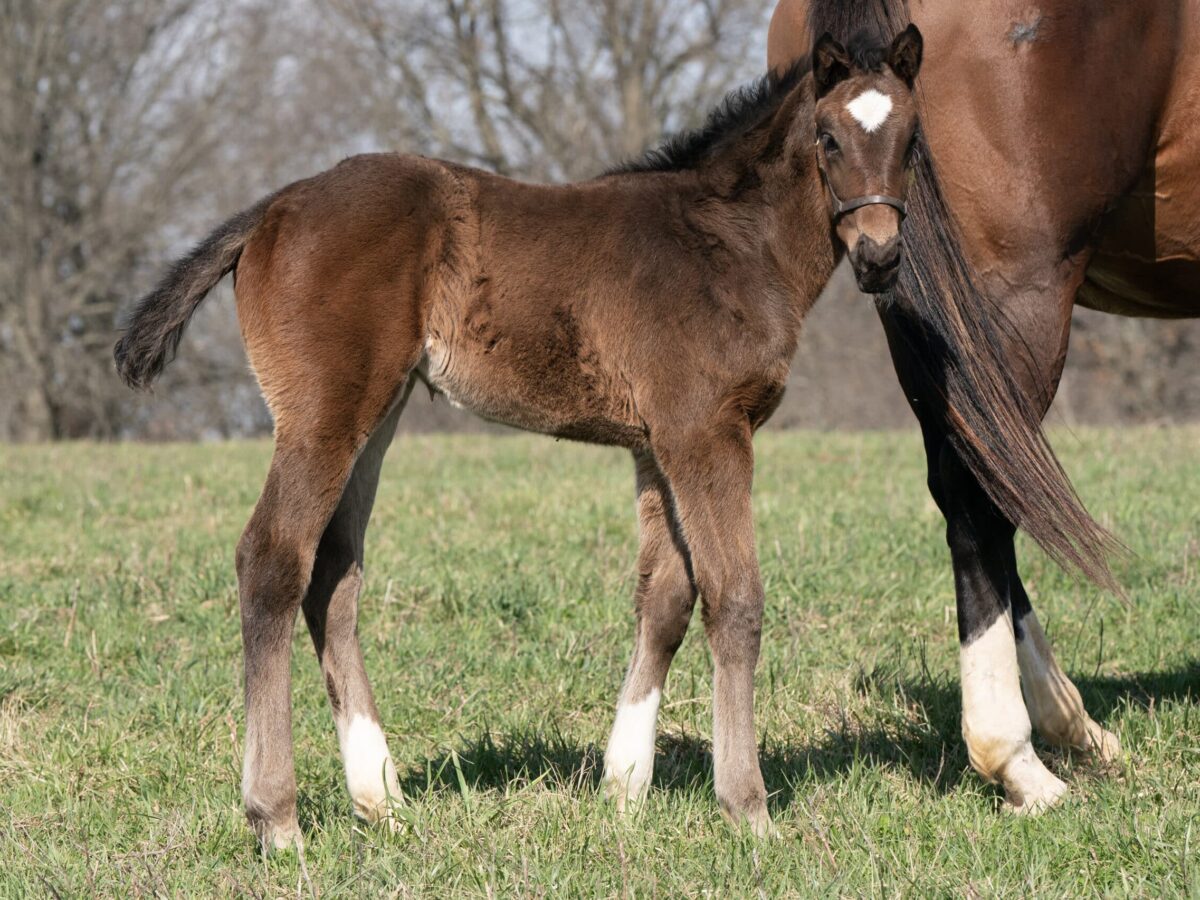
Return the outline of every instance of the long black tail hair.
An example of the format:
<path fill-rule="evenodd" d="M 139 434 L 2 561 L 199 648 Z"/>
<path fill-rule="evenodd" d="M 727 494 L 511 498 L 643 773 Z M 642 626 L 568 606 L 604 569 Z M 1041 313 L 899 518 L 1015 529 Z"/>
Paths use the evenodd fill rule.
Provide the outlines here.
<path fill-rule="evenodd" d="M 1040 412 L 1021 387 L 1015 373 L 1035 364 L 1019 350 L 1025 345 L 998 304 L 978 288 L 979 280 L 964 254 L 958 229 L 941 191 L 932 157 L 922 137 L 918 146 L 915 178 L 908 195 L 909 214 L 904 228 L 905 254 L 896 289 L 881 302 L 896 304 L 918 331 L 911 356 L 924 371 L 913 373 L 940 392 L 947 435 L 955 451 L 999 510 L 1064 567 L 1075 569 L 1098 584 L 1121 594 L 1107 561 L 1122 545 L 1088 514 L 1041 428 Z M 828 32 L 843 42 L 864 29 L 889 38 L 910 24 L 903 0 L 810 0 L 809 22 L 812 35 Z"/>

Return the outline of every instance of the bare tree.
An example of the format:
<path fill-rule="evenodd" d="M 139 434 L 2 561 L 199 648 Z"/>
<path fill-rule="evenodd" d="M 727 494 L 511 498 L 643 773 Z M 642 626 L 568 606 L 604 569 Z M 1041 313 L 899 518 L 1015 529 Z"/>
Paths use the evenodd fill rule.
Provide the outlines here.
<path fill-rule="evenodd" d="M 120 309 L 135 300 L 170 260 L 222 219 L 266 193 L 356 152 L 389 148 L 435 155 L 539 180 L 580 179 L 639 152 L 668 131 L 697 124 L 725 91 L 760 73 L 769 0 L 0 0 L 0 439 L 129 434 L 168 438 L 254 433 L 271 425 L 243 356 L 228 287 L 204 307 L 157 396 L 129 395 L 111 374 L 110 350 Z M 1200 416 L 1200 383 L 1188 364 L 1200 342 L 1200 323 L 1129 322 L 1080 313 L 1059 409 L 1082 422 Z M 835 286 L 806 329 L 788 396 L 775 423 L 844 428 L 908 423 L 871 308 L 846 285 Z M 404 419 L 406 428 L 460 428 L 468 421 L 442 404 L 416 402 Z"/>
<path fill-rule="evenodd" d="M 254 41 L 256 22 L 245 2 L 235 17 L 225 3 L 194 0 L 133 0 L 115 5 L 85 0 L 8 0 L 0 5 L 0 160 L 4 186 L 0 217 L 0 343 L 4 382 L 12 407 L 5 419 L 11 437 L 34 438 L 112 434 L 119 395 L 109 374 L 112 326 L 119 301 L 126 299 L 152 249 L 170 240 L 169 223 L 187 204 L 203 197 L 225 128 L 252 99 L 244 88 L 240 62 L 254 57 L 239 53 L 231 36 L 236 21 L 238 42 Z"/>
<path fill-rule="evenodd" d="M 666 131 L 698 123 L 719 96 L 761 68 L 761 39 L 769 4 L 757 0 L 441 0 L 323 0 L 362 50 L 358 58 L 376 87 L 385 134 L 405 148 L 480 165 L 505 173 L 549 180 L 579 178 L 640 151 Z"/>

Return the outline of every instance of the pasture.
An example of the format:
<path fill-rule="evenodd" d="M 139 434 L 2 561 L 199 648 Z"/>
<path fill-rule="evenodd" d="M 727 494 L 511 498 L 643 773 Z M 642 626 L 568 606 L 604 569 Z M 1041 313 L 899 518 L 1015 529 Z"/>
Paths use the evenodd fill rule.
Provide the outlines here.
<path fill-rule="evenodd" d="M 308 636 L 298 625 L 294 642 L 294 734 L 306 866 L 313 893 L 334 896 L 696 896 L 1098 894 L 1181 896 L 1200 894 L 1200 428 L 1058 431 L 1054 443 L 1090 507 L 1133 551 L 1116 566 L 1131 606 L 1070 579 L 1022 540 L 1023 571 L 1036 609 L 1093 716 L 1120 736 L 1126 756 L 1112 768 L 1040 748 L 1051 769 L 1073 787 L 1066 806 L 1034 820 L 998 814 L 998 794 L 971 772 L 960 737 L 954 595 L 941 518 L 927 495 L 917 430 L 894 434 L 765 433 L 757 441 L 756 517 L 768 608 L 757 687 L 763 770 L 780 839 L 760 844 L 724 824 L 713 798 L 709 760 L 711 669 L 698 615 L 665 692 L 653 789 L 643 810 L 623 821 L 598 792 L 602 750 L 632 643 L 635 528 L 631 463 L 625 453 L 532 437 L 399 437 L 388 456 L 370 532 L 360 633 L 405 798 L 399 834 L 368 829 L 351 817 L 327 703 Z M 60 445 L 0 449 L 0 895 L 282 895 L 307 893 L 295 855 L 261 858 L 241 812 L 241 661 L 233 551 L 266 473 L 267 442 L 210 445 Z"/>

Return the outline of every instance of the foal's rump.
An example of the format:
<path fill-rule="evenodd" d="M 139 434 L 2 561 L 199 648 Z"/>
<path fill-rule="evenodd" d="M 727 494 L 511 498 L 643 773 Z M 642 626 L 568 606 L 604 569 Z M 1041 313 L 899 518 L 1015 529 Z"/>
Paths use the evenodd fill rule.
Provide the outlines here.
<path fill-rule="evenodd" d="M 419 158 L 379 155 L 352 158 L 334 169 L 286 189 L 273 203 L 243 252 L 235 274 L 238 317 L 248 357 L 279 428 L 299 412 L 317 407 L 324 416 L 347 417 L 344 426 L 360 430 L 370 425 L 359 420 L 358 408 L 383 411 L 421 357 L 424 323 L 438 274 L 451 245 L 448 231 L 459 212 L 454 181 L 436 164 Z"/>
<path fill-rule="evenodd" d="M 442 164 L 414 157 L 376 154 L 350 158 L 331 170 L 290 185 L 221 225 L 186 257 L 175 264 L 159 285 L 139 303 L 115 352 L 119 372 L 131 386 L 147 387 L 170 359 L 192 314 L 222 276 L 233 270 L 239 322 L 248 357 L 278 426 L 285 430 L 297 415 L 319 413 L 323 429 L 347 428 L 364 438 L 421 357 L 424 322 L 436 277 L 451 256 L 451 229 L 466 219 L 465 200 L 457 181 Z"/>

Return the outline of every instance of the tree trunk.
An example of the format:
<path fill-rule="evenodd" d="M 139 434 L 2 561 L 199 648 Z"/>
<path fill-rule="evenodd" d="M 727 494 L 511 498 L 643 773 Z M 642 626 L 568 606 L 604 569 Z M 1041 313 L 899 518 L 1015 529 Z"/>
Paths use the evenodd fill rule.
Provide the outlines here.
<path fill-rule="evenodd" d="M 53 411 L 43 386 L 38 384 L 28 384 L 16 409 L 16 414 L 10 422 L 11 433 L 10 438 L 19 442 L 35 442 L 52 440 L 56 437 Z"/>

